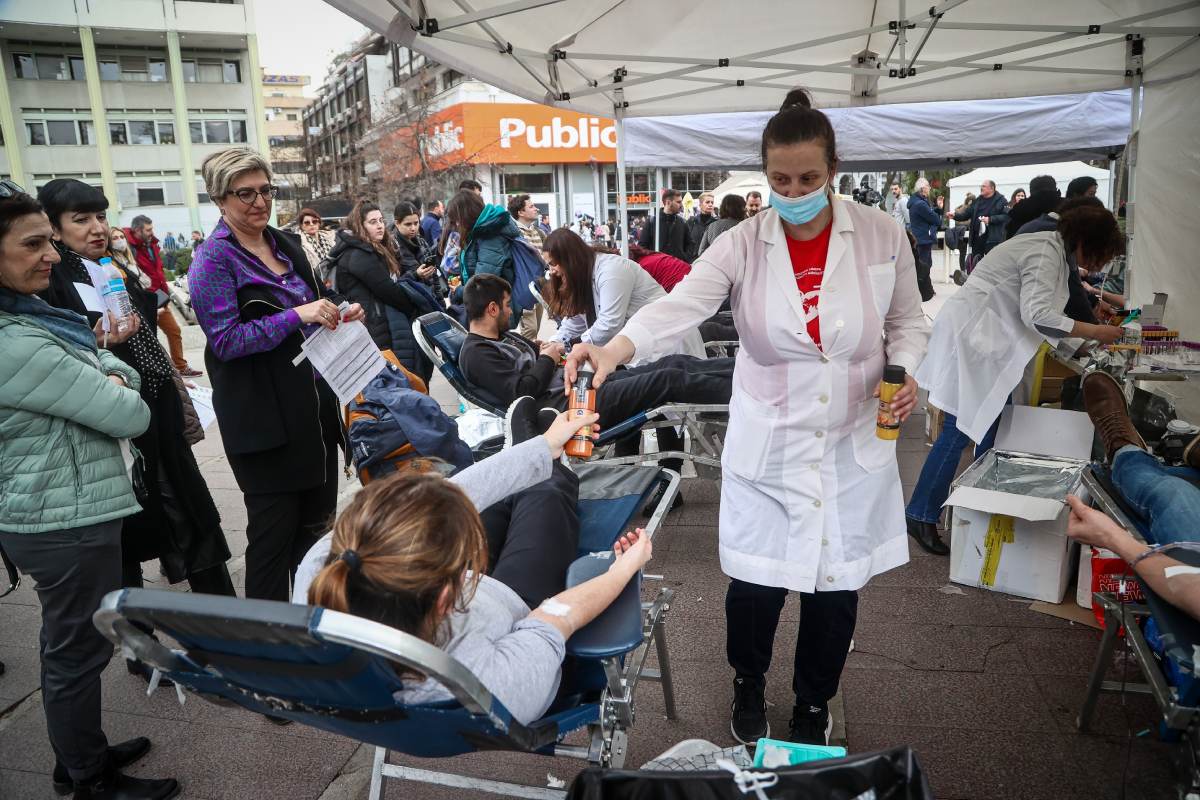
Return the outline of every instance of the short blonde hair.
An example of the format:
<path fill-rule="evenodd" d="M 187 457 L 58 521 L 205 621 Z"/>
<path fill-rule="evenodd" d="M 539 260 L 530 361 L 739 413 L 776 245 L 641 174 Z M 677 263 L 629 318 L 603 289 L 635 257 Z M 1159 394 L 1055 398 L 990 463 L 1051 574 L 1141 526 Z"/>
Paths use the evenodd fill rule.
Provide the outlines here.
<path fill-rule="evenodd" d="M 267 160 L 257 151 L 248 147 L 233 147 L 208 155 L 202 164 L 201 171 L 207 192 L 211 200 L 215 201 L 226 196 L 233 181 L 242 174 L 255 171 L 263 171 L 270 182 L 273 178 L 273 173 Z"/>
<path fill-rule="evenodd" d="M 715 195 L 711 192 L 704 192 L 699 195 L 698 200 L 702 202 L 706 197 L 714 199 L 715 203 Z"/>

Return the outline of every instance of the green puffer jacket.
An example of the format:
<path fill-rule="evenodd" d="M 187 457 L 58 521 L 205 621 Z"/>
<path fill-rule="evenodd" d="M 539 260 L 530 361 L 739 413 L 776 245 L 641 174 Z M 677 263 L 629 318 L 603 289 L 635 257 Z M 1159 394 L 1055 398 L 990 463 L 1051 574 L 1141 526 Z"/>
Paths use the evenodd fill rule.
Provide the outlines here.
<path fill-rule="evenodd" d="M 495 274 L 512 284 L 515 278 L 515 270 L 511 249 L 514 241 L 522 237 L 513 219 L 503 206 L 488 204 L 477 219 L 461 255 L 463 285 L 467 283 L 472 276 L 478 273 Z"/>
<path fill-rule="evenodd" d="M 141 435 L 149 425 L 150 411 L 138 394 L 139 378 L 135 371 L 106 350 L 98 350 L 98 366 L 92 356 L 20 315 L 0 312 L 0 453 L 0 532 L 32 534 L 103 523 L 136 513 L 139 509 L 117 440 Z M 105 376 L 120 375 L 131 388 L 119 387 Z"/>

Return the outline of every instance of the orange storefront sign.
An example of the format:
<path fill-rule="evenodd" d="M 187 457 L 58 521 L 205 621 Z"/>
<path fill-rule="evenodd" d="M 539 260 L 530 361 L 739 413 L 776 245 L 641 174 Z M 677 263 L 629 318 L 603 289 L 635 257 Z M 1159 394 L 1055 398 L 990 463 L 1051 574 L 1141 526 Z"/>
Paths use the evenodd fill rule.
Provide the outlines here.
<path fill-rule="evenodd" d="M 464 103 L 448 107 L 433 114 L 419 124 L 398 129 L 391 134 L 391 150 L 399 163 L 408 162 L 408 175 L 420 172 L 422 159 L 429 169 L 441 169 L 465 163 L 480 164 L 510 164 L 616 162 L 615 124 L 610 120 L 546 106 L 531 104 Z"/>

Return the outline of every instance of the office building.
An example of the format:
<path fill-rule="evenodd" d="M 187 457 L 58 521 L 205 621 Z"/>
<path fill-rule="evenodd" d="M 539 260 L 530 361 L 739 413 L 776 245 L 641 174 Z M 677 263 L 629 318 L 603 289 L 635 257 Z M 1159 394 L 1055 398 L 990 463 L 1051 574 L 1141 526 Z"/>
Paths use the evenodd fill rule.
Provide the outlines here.
<path fill-rule="evenodd" d="M 270 159 L 279 191 L 276 208 L 281 220 L 286 221 L 295 215 L 310 198 L 308 167 L 305 156 L 304 111 L 313 101 L 303 95 L 310 78 L 306 75 L 263 74 L 263 84 L 266 134 L 270 150 Z"/>
<path fill-rule="evenodd" d="M 110 219 L 126 225 L 136 213 L 151 216 L 158 232 L 211 228 L 219 215 L 205 193 L 198 169 L 206 156 L 234 143 L 245 143 L 267 152 L 263 100 L 252 0 L 209 2 L 202 0 L 166 0 L 150 3 L 84 3 L 71 0 L 4 0 L 0 10 L 0 173 L 33 191 L 53 178 L 76 177 L 103 188 L 110 201 Z"/>

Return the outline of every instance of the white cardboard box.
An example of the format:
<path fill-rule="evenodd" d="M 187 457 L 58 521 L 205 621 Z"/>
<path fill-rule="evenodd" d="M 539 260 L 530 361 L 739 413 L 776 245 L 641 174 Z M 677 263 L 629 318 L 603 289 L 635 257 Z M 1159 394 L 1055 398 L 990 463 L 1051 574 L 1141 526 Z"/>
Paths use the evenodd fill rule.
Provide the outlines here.
<path fill-rule="evenodd" d="M 954 582 L 1053 603 L 1061 603 L 1070 579 L 1076 548 L 1065 532 L 1069 511 L 1063 500 L 1040 498 L 974 487 L 971 481 L 989 455 L 985 454 L 957 482 L 946 504 L 952 507 L 950 579 Z M 1008 406 L 1003 413 L 994 451 L 1054 458 L 1077 464 L 1081 473 L 1089 458 L 1093 434 L 1092 423 L 1085 413 L 1023 406 Z M 1078 477 L 1072 492 L 1084 496 Z"/>

